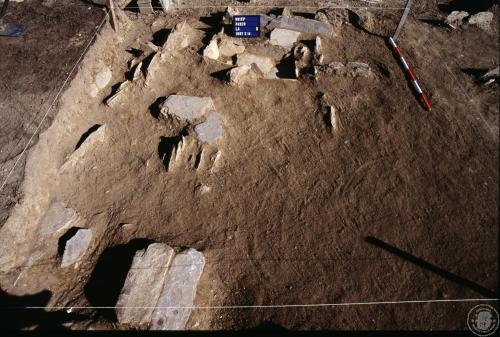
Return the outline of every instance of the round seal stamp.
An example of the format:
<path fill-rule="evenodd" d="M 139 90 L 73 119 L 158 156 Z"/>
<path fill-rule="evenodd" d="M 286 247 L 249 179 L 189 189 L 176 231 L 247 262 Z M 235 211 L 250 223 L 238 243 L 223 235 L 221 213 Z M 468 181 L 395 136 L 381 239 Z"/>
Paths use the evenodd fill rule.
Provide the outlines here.
<path fill-rule="evenodd" d="M 499 315 L 495 308 L 489 305 L 485 304 L 481 304 L 474 307 L 469 311 L 467 323 L 470 330 L 475 334 L 479 336 L 489 336 L 496 332 L 499 326 Z"/>

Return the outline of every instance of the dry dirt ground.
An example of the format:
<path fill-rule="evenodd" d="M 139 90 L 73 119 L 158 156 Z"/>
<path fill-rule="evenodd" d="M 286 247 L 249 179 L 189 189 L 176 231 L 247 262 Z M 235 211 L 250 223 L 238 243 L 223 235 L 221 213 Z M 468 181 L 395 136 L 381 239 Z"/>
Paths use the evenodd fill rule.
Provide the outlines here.
<path fill-rule="evenodd" d="M 80 309 L 69 314 L 58 307 L 114 306 L 133 252 L 148 239 L 178 247 L 191 247 L 203 252 L 207 263 L 198 287 L 195 305 L 204 307 L 462 299 L 497 297 L 498 289 L 498 84 L 485 86 L 477 82 L 477 74 L 498 64 L 498 6 L 490 32 L 471 26 L 453 30 L 435 23 L 447 13 L 434 1 L 418 2 L 398 42 L 432 103 L 432 112 L 423 111 L 383 38 L 392 32 L 402 11 L 393 8 L 397 2 L 385 1 L 386 9 L 370 9 L 364 14 L 370 18 L 362 29 L 350 23 L 336 28 L 337 35 L 326 40 L 326 62 L 365 62 L 372 68 L 369 78 L 321 75 L 292 81 L 264 80 L 238 87 L 229 86 L 220 75 L 231 66 L 203 58 L 201 50 L 214 33 L 220 31 L 220 8 L 185 9 L 172 14 L 143 15 L 128 11 L 120 15 L 120 35 L 105 24 L 35 145 L 29 150 L 24 175 L 19 170 L 1 192 L 4 224 L 0 232 L 0 282 L 3 298 L 19 306 L 35 303 L 53 308 L 46 311 L 24 311 L 14 327 L 54 327 L 61 324 L 76 329 L 127 329 L 118 323 L 110 310 Z M 480 301 L 325 307 L 194 309 L 188 324 L 188 329 L 239 329 L 257 327 L 266 322 L 289 329 L 390 330 L 467 330 L 467 312 Z M 64 50 L 64 60 L 72 60 L 101 17 L 100 10 L 84 8 L 91 18 L 70 23 L 82 36 L 60 29 L 36 53 L 19 45 L 21 40 L 0 40 L 0 50 L 10 50 L 7 60 L 0 63 L 3 121 L 1 139 L 3 167 L 19 153 L 17 143 L 30 132 L 18 126 L 40 116 L 39 107 L 60 83 L 65 72 L 52 61 Z M 149 85 L 137 82 L 128 87 L 119 103 L 111 108 L 102 103 L 112 92 L 111 84 L 94 99 L 88 92 L 97 72 L 105 65 L 113 71 L 112 86 L 124 80 L 137 43 L 152 41 L 160 46 L 176 24 L 184 20 L 206 34 L 187 49 L 174 53 L 157 68 Z M 93 230 L 93 240 L 85 259 L 74 268 L 61 268 L 57 237 L 40 238 L 36 231 L 49 205 L 59 201 L 77 211 L 85 226 Z M 192 126 L 157 117 L 157 103 L 170 94 L 211 96 L 224 121 L 224 135 L 213 144 L 204 144 L 194 137 Z M 61 169 L 83 135 L 95 125 L 105 126 L 105 137 L 85 158 L 85 164 Z M 173 137 L 185 134 L 185 147 L 180 158 L 166 169 L 161 159 L 163 137 Z M 339 128 L 334 132 L 326 128 L 319 107 L 323 92 L 337 111 Z M 36 14 L 13 11 L 10 18 L 37 20 Z M 384 242 L 418 258 L 388 252 L 379 242 Z M 39 70 L 34 75 L 27 65 L 10 55 L 18 54 Z M 20 309 L 2 309 L 11 320 Z M 253 8 L 249 13 L 272 11 L 268 8 Z M 29 1 L 18 8 L 36 8 Z M 54 4 L 50 13 L 64 10 Z M 44 34 L 33 24 L 33 34 Z M 28 110 L 30 118 L 19 113 Z"/>

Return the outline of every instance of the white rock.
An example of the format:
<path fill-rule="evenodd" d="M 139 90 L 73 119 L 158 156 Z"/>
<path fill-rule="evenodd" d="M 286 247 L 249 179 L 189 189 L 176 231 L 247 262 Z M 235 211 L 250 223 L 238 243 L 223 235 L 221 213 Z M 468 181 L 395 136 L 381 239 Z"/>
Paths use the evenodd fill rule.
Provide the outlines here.
<path fill-rule="evenodd" d="M 160 3 L 162 7 L 165 12 L 169 10 L 171 5 L 172 0 L 160 0 Z"/>
<path fill-rule="evenodd" d="M 220 54 L 217 41 L 216 39 L 213 39 L 204 50 L 203 55 L 208 58 L 211 59 L 216 60 L 219 58 Z"/>
<path fill-rule="evenodd" d="M 270 39 L 270 43 L 273 45 L 277 45 L 286 48 L 291 48 L 298 39 L 302 33 L 286 29 L 276 28 L 271 32 Z"/>
<path fill-rule="evenodd" d="M 170 33 L 164 46 L 164 51 L 178 51 L 183 49 L 194 43 L 196 39 L 200 37 L 202 33 L 200 31 L 193 28 L 185 21 L 183 21 L 175 26 L 172 32 Z"/>
<path fill-rule="evenodd" d="M 265 74 L 269 73 L 275 67 L 275 63 L 274 62 L 271 58 L 264 56 L 256 55 L 245 52 L 245 53 L 238 55 L 237 60 L 237 65 L 239 66 L 246 65 L 250 65 L 254 63 L 255 63 L 258 68 Z"/>
<path fill-rule="evenodd" d="M 170 266 L 166 280 L 164 284 L 162 292 L 156 306 L 157 306 L 152 315 L 152 319 L 150 329 L 155 330 L 184 330 L 192 310 L 191 308 L 194 304 L 194 300 L 198 283 L 204 268 L 205 262 L 203 254 L 193 249 L 190 249 L 177 255 L 176 255 Z"/>
<path fill-rule="evenodd" d="M 119 323 L 140 324 L 146 324 L 150 323 L 152 314 L 155 307 L 160 296 L 169 267 L 174 255 L 174 250 L 166 244 L 159 243 L 155 243 L 150 245 L 145 249 L 136 252 L 116 306 L 117 306 L 116 312 Z"/>
<path fill-rule="evenodd" d="M 165 116 L 169 114 L 173 115 L 183 120 L 193 120 L 200 117 L 204 115 L 208 112 L 214 109 L 214 104 L 212 98 L 208 97 L 182 96 L 184 95 L 170 95 L 163 104 L 161 109 L 161 113 Z"/>
<path fill-rule="evenodd" d="M 74 236 L 69 239 L 66 243 L 61 265 L 62 268 L 67 267 L 75 263 L 78 259 L 82 257 L 90 244 L 92 236 L 91 229 L 78 229 Z"/>
<path fill-rule="evenodd" d="M 262 72 L 257 67 L 254 63 L 253 65 L 244 65 L 233 68 L 229 71 L 229 81 L 231 85 L 241 85 L 250 81 L 252 81 L 262 76 Z"/>
<path fill-rule="evenodd" d="M 469 16 L 469 13 L 468 13 L 464 11 L 452 11 L 445 20 L 447 24 L 454 28 L 458 27 L 462 25 L 465 18 Z"/>
<path fill-rule="evenodd" d="M 195 131 L 199 139 L 204 142 L 211 143 L 220 137 L 223 132 L 223 123 L 222 116 L 217 112 L 211 112 L 208 116 L 205 122 L 199 124 L 195 126 Z"/>
<path fill-rule="evenodd" d="M 489 12 L 480 12 L 470 17 L 468 23 L 471 25 L 475 25 L 481 29 L 486 31 L 490 30 L 491 23 L 493 19 L 493 13 Z"/>
<path fill-rule="evenodd" d="M 237 54 L 242 54 L 245 50 L 245 46 L 236 44 L 232 39 L 224 39 L 220 42 L 219 46 L 219 50 L 221 55 L 227 57 L 231 57 Z"/>
<path fill-rule="evenodd" d="M 113 95 L 106 100 L 106 105 L 108 105 L 110 107 L 114 106 L 115 104 L 119 102 L 124 95 L 125 91 L 126 88 L 129 87 L 129 86 L 131 82 L 127 80 L 121 83 L 120 83 L 114 95 Z"/>
<path fill-rule="evenodd" d="M 50 235 L 54 233 L 63 229 L 67 229 L 73 225 L 74 225 L 77 218 L 76 213 L 72 208 L 66 208 L 64 204 L 60 202 L 52 203 L 42 219 L 39 226 L 39 233 L 43 235 Z"/>
<path fill-rule="evenodd" d="M 105 67 L 96 75 L 95 82 L 96 86 L 100 89 L 103 89 L 107 87 L 107 86 L 110 82 L 112 78 L 112 74 L 111 70 L 107 67 Z"/>

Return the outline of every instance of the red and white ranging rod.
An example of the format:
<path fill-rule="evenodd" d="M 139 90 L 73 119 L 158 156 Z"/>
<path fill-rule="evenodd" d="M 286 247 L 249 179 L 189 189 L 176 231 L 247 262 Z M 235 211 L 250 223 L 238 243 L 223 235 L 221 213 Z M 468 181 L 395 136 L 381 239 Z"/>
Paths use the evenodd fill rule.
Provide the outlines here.
<path fill-rule="evenodd" d="M 424 106 L 427 111 L 431 111 L 431 107 L 429 102 L 426 96 L 423 92 L 417 81 L 417 80 L 413 72 L 408 65 L 403 56 L 400 49 L 396 44 L 393 38 L 389 36 L 389 43 L 391 46 L 393 50 L 398 56 L 407 74 L 410 78 L 413 86 L 416 92 Z"/>

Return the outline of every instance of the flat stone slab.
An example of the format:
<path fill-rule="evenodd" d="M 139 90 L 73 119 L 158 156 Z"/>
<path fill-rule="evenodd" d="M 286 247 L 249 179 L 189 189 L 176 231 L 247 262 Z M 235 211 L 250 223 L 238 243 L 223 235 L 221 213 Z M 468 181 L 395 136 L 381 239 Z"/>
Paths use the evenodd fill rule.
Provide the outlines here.
<path fill-rule="evenodd" d="M 191 313 L 198 283 L 204 268 L 205 262 L 203 254 L 193 249 L 189 249 L 176 255 L 171 265 L 155 310 L 152 315 L 150 329 L 155 330 L 184 330 Z"/>
<path fill-rule="evenodd" d="M 49 208 L 40 222 L 39 233 L 43 235 L 50 235 L 64 228 L 69 228 L 76 218 L 77 218 L 76 213 L 72 208 L 66 208 L 64 204 L 60 202 L 56 202 L 51 204 Z"/>
<path fill-rule="evenodd" d="M 213 101 L 211 97 L 198 97 L 192 96 L 174 95 L 170 95 L 163 104 L 161 109 L 161 113 L 165 116 L 169 115 L 167 114 L 173 115 L 183 120 L 193 120 L 202 116 L 214 109 L 214 105 Z"/>
<path fill-rule="evenodd" d="M 190 45 L 197 39 L 201 37 L 202 32 L 192 27 L 185 21 L 176 25 L 175 27 L 168 37 L 166 42 L 162 50 L 169 51 L 178 51 L 188 47 Z"/>
<path fill-rule="evenodd" d="M 119 323 L 140 324 L 149 324 L 155 306 L 161 293 L 166 276 L 174 255 L 174 250 L 166 244 L 159 243 L 155 243 L 150 245 L 145 249 L 136 252 L 118 301 L 116 312 Z"/>
<path fill-rule="evenodd" d="M 296 31 L 286 29 L 276 28 L 271 32 L 270 37 L 270 43 L 273 45 L 277 45 L 286 48 L 291 48 L 298 39 L 300 37 L 301 33 Z"/>
<path fill-rule="evenodd" d="M 268 23 L 269 28 L 278 28 L 296 31 L 309 34 L 322 35 L 329 37 L 333 35 L 333 28 L 330 24 L 300 17 L 294 17 L 280 16 L 272 20 L 269 24 Z"/>
<path fill-rule="evenodd" d="M 202 141 L 210 143 L 215 141 L 216 139 L 220 137 L 223 132 L 223 123 L 222 116 L 217 112 L 210 113 L 205 122 L 199 124 L 195 126 L 195 131 L 199 139 Z"/>
<path fill-rule="evenodd" d="M 237 65 L 239 66 L 256 64 L 257 67 L 265 74 L 269 73 L 275 66 L 274 61 L 269 57 L 251 54 L 246 52 L 237 56 Z"/>
<path fill-rule="evenodd" d="M 84 254 L 91 242 L 92 234 L 90 229 L 78 229 L 74 236 L 69 239 L 66 243 L 64 253 L 62 259 L 61 267 L 67 267 L 75 263 Z"/>

